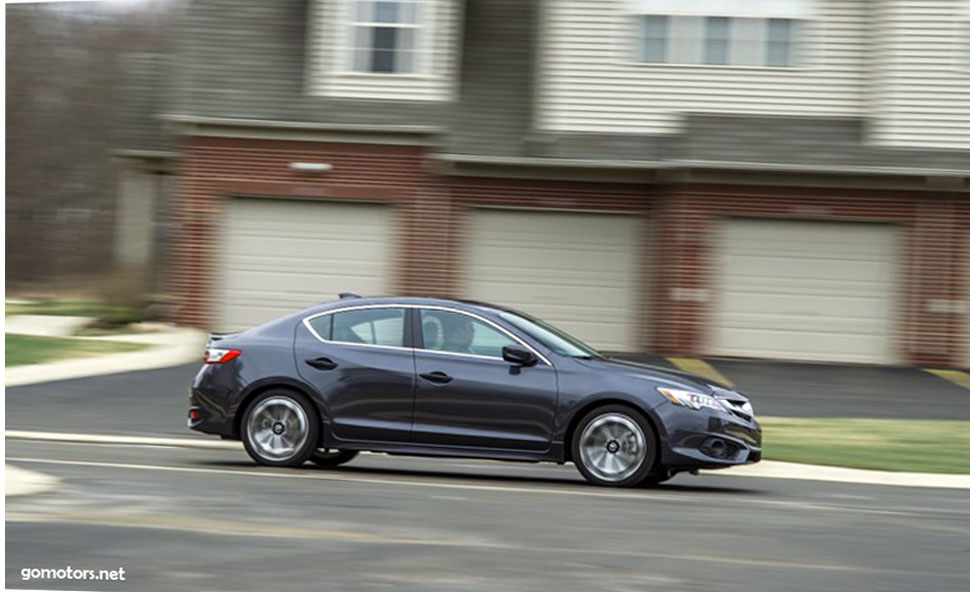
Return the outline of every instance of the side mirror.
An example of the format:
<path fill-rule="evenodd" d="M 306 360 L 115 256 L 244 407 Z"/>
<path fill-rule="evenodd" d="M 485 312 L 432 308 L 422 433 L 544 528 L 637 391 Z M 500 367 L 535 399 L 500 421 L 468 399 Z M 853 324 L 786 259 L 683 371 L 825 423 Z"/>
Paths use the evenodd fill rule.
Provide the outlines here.
<path fill-rule="evenodd" d="M 530 351 L 524 348 L 516 346 L 504 346 L 502 349 L 502 356 L 505 361 L 522 366 L 534 366 L 538 361 L 536 355 Z"/>

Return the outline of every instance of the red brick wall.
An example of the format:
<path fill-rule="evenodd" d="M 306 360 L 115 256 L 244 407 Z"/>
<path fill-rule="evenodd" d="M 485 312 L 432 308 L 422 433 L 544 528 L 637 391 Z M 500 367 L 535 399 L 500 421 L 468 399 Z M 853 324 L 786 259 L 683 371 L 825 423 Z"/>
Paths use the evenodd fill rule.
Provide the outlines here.
<path fill-rule="evenodd" d="M 713 288 L 712 258 L 716 225 L 722 216 L 748 215 L 891 222 L 902 226 L 902 295 L 897 347 L 900 359 L 918 364 L 952 366 L 967 358 L 964 315 L 931 311 L 928 304 L 935 300 L 958 301 L 970 295 L 970 285 L 963 273 L 970 234 L 970 200 L 966 194 L 808 188 L 693 185 L 662 187 L 630 184 L 457 177 L 435 175 L 418 147 L 210 138 L 191 138 L 184 147 L 175 205 L 182 232 L 174 247 L 170 283 L 181 304 L 176 321 L 205 328 L 211 317 L 213 254 L 218 248 L 218 226 L 229 195 L 259 195 L 330 200 L 381 200 L 393 205 L 395 221 L 392 292 L 405 295 L 462 296 L 463 288 L 464 234 L 468 208 L 480 206 L 525 207 L 641 213 L 651 217 L 650 258 L 644 258 L 642 316 L 639 331 L 644 348 L 664 353 L 696 355 L 705 352 L 713 297 L 694 297 Z M 289 169 L 290 162 L 325 162 L 334 166 L 328 174 L 310 175 Z"/>

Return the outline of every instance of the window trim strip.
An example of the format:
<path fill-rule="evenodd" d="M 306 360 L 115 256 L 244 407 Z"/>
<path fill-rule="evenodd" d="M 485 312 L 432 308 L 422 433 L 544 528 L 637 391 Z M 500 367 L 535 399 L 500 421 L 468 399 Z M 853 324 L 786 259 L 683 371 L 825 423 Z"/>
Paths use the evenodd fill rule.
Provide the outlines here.
<path fill-rule="evenodd" d="M 397 308 L 415 310 L 427 309 L 432 310 L 439 310 L 466 315 L 481 321 L 497 329 L 536 355 L 538 359 L 546 365 L 553 366 L 547 358 L 533 347 L 507 329 L 489 319 L 475 313 L 445 306 L 433 305 L 381 303 L 343 307 L 314 314 L 302 319 L 302 323 L 315 339 L 323 343 L 415 352 L 427 352 L 445 355 L 474 358 L 488 360 L 504 360 L 500 357 L 485 356 L 455 352 L 450 352 L 412 347 L 349 342 L 332 340 L 322 338 L 309 322 L 319 317 L 357 310 L 379 308 Z"/>

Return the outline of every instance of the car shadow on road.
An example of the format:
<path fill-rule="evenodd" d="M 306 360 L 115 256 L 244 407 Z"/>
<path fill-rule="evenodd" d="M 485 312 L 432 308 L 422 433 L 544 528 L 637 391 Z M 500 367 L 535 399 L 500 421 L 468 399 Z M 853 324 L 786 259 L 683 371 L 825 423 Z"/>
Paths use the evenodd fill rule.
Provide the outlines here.
<path fill-rule="evenodd" d="M 743 495 L 762 495 L 767 493 L 756 489 L 699 484 L 664 483 L 659 485 L 617 489 L 600 487 L 588 483 L 577 476 L 576 478 L 552 476 L 520 475 L 468 472 L 451 469 L 432 470 L 424 469 L 357 466 L 344 466 L 332 468 L 307 465 L 297 468 L 284 468 L 262 467 L 246 461 L 198 461 L 193 464 L 210 467 L 233 468 L 252 470 L 265 470 L 269 472 L 286 472 L 297 471 L 311 473 L 323 473 L 344 476 L 393 477 L 403 480 L 419 478 L 432 479 L 438 482 L 453 482 L 457 484 L 497 484 L 521 487 L 527 486 L 578 487 L 591 492 L 643 492 L 728 494 Z"/>

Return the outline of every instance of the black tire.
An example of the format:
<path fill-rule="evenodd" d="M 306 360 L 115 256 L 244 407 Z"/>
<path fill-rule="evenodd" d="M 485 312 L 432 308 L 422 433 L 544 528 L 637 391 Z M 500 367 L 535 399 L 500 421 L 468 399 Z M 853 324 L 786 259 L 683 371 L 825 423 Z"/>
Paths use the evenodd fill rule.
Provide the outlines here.
<path fill-rule="evenodd" d="M 335 467 L 346 463 L 354 459 L 359 453 L 358 451 L 350 450 L 318 449 L 313 452 L 309 458 L 310 462 L 322 467 Z"/>
<path fill-rule="evenodd" d="M 640 485 L 653 471 L 657 456 L 656 437 L 650 424 L 641 412 L 624 405 L 612 404 L 593 409 L 580 420 L 571 436 L 571 448 L 572 458 L 579 472 L 591 483 L 602 486 L 615 487 L 634 487 Z M 614 463 L 619 466 L 614 472 L 611 467 Z"/>
<path fill-rule="evenodd" d="M 277 388 L 262 393 L 253 399 L 247 407 L 240 428 L 240 437 L 248 454 L 258 464 L 272 466 L 298 466 L 304 464 L 316 450 L 320 435 L 320 421 L 316 410 L 307 397 L 300 393 L 289 389 Z M 279 454 L 271 454 L 274 447 Z M 292 440 L 292 446 L 285 445 Z"/>

